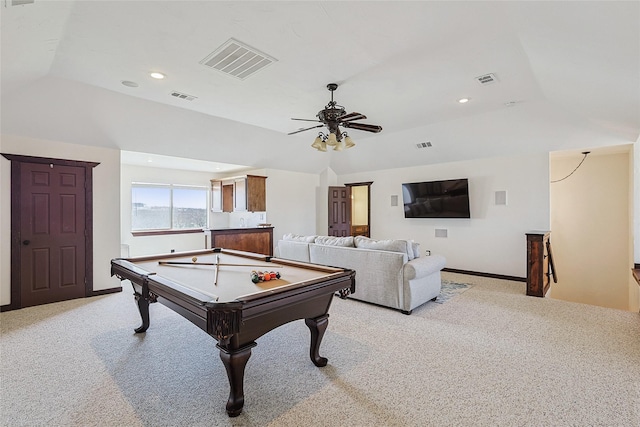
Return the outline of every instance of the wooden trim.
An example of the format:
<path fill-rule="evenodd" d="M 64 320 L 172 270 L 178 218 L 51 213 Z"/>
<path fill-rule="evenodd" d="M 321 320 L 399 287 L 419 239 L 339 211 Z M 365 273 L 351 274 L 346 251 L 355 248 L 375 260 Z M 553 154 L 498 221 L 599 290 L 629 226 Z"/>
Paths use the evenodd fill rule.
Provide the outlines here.
<path fill-rule="evenodd" d="M 455 273 L 465 274 L 483 277 L 514 281 L 523 282 L 527 281 L 526 277 L 522 277 L 503 275 L 491 273 L 479 272 L 464 270 L 448 268 L 443 268 L 442 271 L 450 272 Z"/>
<path fill-rule="evenodd" d="M 21 226 L 20 201 L 21 189 L 20 185 L 21 167 L 22 163 L 51 164 L 62 166 L 81 167 L 85 169 L 85 258 L 85 297 L 91 296 L 93 289 L 93 196 L 92 169 L 101 163 L 93 162 L 10 154 L 6 153 L 0 153 L 11 162 L 11 275 L 11 301 L 9 305 L 2 306 L 4 311 L 22 308 L 20 286 L 21 281 L 20 234 Z"/>
<path fill-rule="evenodd" d="M 38 157 L 22 155 L 18 155 L 6 153 L 1 153 L 4 157 L 13 162 L 12 161 L 42 164 L 51 164 L 67 166 L 80 167 L 88 167 L 92 168 L 100 164 L 99 162 L 93 162 L 72 160 L 64 159 L 52 158 Z"/>
<path fill-rule="evenodd" d="M 367 211 L 367 231 L 365 235 L 367 237 L 371 237 L 371 185 L 373 184 L 373 180 L 368 182 L 348 183 L 343 184 L 348 187 L 361 186 L 367 186 L 367 206 L 368 204 Z"/>
<path fill-rule="evenodd" d="M 10 299 L 9 310 L 21 308 L 21 291 L 20 293 L 21 273 L 20 236 L 21 224 L 20 205 L 21 183 L 20 177 L 21 175 L 21 166 L 22 162 L 14 158 L 9 157 L 5 154 L 2 155 L 11 161 L 11 217 L 10 221 L 11 225 L 11 242 Z"/>
<path fill-rule="evenodd" d="M 371 186 L 373 183 L 373 181 L 369 182 L 365 182 L 355 183 L 345 183 L 344 185 L 349 187 L 354 186 Z"/>
<path fill-rule="evenodd" d="M 98 296 L 116 293 L 122 292 L 123 290 L 122 286 L 119 287 L 106 289 L 92 291 L 91 297 L 92 296 Z"/>
<path fill-rule="evenodd" d="M 201 233 L 205 231 L 202 229 L 193 229 L 177 230 L 173 229 L 171 230 L 159 230 L 137 231 L 131 231 L 131 233 L 134 237 L 145 236 L 170 235 L 181 234 L 186 234 Z"/>

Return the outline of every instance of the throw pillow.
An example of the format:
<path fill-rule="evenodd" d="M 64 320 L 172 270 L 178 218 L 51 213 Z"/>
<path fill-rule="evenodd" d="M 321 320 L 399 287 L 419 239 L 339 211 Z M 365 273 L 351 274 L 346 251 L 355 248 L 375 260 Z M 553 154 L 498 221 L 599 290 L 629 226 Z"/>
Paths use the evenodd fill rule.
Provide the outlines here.
<path fill-rule="evenodd" d="M 419 258 L 420 256 L 420 244 L 415 242 L 411 241 L 412 251 L 413 249 L 414 258 Z"/>
<path fill-rule="evenodd" d="M 282 240 L 289 240 L 302 242 L 309 243 L 313 243 L 315 240 L 317 236 L 306 236 L 289 233 L 283 235 Z"/>
<path fill-rule="evenodd" d="M 377 240 L 371 239 L 361 236 L 356 236 L 355 240 L 355 246 L 359 248 L 397 252 L 403 253 L 407 255 L 407 259 L 410 260 L 414 258 L 414 253 L 408 241 L 404 240 Z"/>

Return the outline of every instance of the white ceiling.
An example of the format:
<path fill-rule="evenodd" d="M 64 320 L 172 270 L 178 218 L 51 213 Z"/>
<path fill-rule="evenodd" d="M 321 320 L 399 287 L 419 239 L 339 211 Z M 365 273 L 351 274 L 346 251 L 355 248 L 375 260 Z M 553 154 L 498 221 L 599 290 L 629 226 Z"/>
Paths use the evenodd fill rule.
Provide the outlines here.
<path fill-rule="evenodd" d="M 640 2 L 572 2 L 298 1 L 38 1 L 24 6 L 11 6 L 11 0 L 1 6 L 1 131 L 7 134 L 254 167 L 317 173 L 329 167 L 339 174 L 478 158 L 622 145 L 637 141 L 640 132 Z M 385 129 L 378 135 L 355 130 L 349 132 L 358 146 L 344 152 L 318 152 L 309 146 L 317 134 L 314 129 L 291 136 L 286 134 L 313 123 L 289 120 L 294 117 L 313 119 L 330 99 L 327 83 L 339 83 L 333 98 L 347 109 L 369 116 L 359 122 L 380 125 Z M 274 63 L 242 81 L 204 66 L 199 62 L 232 37 L 277 59 Z M 474 78 L 493 72 L 499 81 L 485 87 Z M 168 95 L 174 90 L 198 97 L 190 102 Z M 164 81 L 149 78 L 151 70 L 166 73 Z M 415 145 L 428 140 L 434 147 L 418 150 Z M 137 88 L 123 86 L 122 80 L 137 82 Z M 472 99 L 464 105 L 456 101 L 463 97 Z"/>

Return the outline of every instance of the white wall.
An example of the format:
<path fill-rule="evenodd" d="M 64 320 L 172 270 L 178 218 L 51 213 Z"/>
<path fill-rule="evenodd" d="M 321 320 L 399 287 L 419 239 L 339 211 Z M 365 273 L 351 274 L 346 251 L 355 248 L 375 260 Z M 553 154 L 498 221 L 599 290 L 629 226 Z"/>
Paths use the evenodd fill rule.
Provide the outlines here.
<path fill-rule="evenodd" d="M 373 181 L 371 188 L 371 237 L 375 239 L 397 238 L 412 239 L 421 244 L 421 249 L 444 255 L 450 268 L 526 278 L 526 232 L 533 230 L 546 230 L 550 228 L 549 209 L 549 161 L 546 152 L 536 155 L 476 160 L 338 176 L 340 183 Z M 401 183 L 428 181 L 457 178 L 469 178 L 471 219 L 405 219 L 402 200 Z M 495 191 L 507 191 L 507 206 L 494 205 Z M 435 229 L 447 229 L 448 238 L 435 238 Z M 397 195 L 399 199 L 398 207 L 391 207 L 391 195 Z"/>
<path fill-rule="evenodd" d="M 269 169 L 264 173 L 268 177 L 266 181 L 267 195 L 267 222 L 274 226 L 274 246 L 278 247 L 277 242 L 285 233 L 294 233 L 304 235 L 311 235 L 316 234 L 316 225 L 318 212 L 316 208 L 316 201 L 319 185 L 319 175 Z"/>
<path fill-rule="evenodd" d="M 629 153 L 601 154 L 594 151 L 573 175 L 562 181 L 551 184 L 551 218 L 552 232 L 551 236 L 554 258 L 558 274 L 558 283 L 551 286 L 550 297 L 565 300 L 625 310 L 629 309 L 629 288 L 631 284 L 632 257 L 630 251 L 631 245 L 630 188 Z M 583 155 L 571 156 L 552 156 L 550 160 L 551 177 L 556 180 L 566 176 L 581 162 Z"/>
<path fill-rule="evenodd" d="M 632 176 L 631 191 L 633 195 L 633 203 L 631 207 L 631 216 L 633 219 L 634 241 L 632 250 L 634 263 L 640 265 L 640 138 L 634 144 L 632 150 L 632 162 L 630 168 L 632 171 Z M 632 284 L 630 287 L 629 299 L 630 303 L 630 310 L 635 311 L 640 311 L 640 287 L 637 287 Z"/>
<path fill-rule="evenodd" d="M 316 207 L 317 213 L 316 228 L 315 232 L 310 234 L 324 235 L 328 235 L 328 211 L 329 207 L 328 200 L 328 188 L 331 186 L 335 186 L 339 185 L 337 176 L 331 168 L 327 168 L 320 174 L 319 181 L 319 185 L 316 192 Z"/>
<path fill-rule="evenodd" d="M 55 141 L 41 140 L 5 135 L 1 136 L 1 152 L 11 154 L 56 158 L 101 163 L 93 169 L 93 207 L 94 241 L 93 248 L 94 264 L 93 290 L 99 290 L 120 287 L 119 279 L 110 277 L 110 260 L 120 255 L 120 156 L 117 150 L 64 143 Z M 0 160 L 0 206 L 2 206 L 0 250 L 0 305 L 10 304 L 10 196 L 11 192 L 10 173 L 10 162 L 3 157 Z"/>
<path fill-rule="evenodd" d="M 634 143 L 633 152 L 633 182 L 632 186 L 634 197 L 634 206 L 633 210 L 634 226 L 634 261 L 636 264 L 640 264 L 640 139 Z"/>

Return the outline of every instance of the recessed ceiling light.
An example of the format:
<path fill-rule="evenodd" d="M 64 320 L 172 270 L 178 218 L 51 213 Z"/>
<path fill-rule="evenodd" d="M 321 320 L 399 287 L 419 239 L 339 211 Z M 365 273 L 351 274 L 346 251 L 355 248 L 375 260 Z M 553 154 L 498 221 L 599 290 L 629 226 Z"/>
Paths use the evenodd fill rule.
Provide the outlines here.
<path fill-rule="evenodd" d="M 127 87 L 131 87 L 134 88 L 140 86 L 136 83 L 131 81 L 127 81 L 125 80 L 120 82 Z"/>
<path fill-rule="evenodd" d="M 471 99 L 467 98 L 462 98 L 458 100 L 458 102 L 463 104 L 464 103 L 470 102 L 468 101 Z"/>
<path fill-rule="evenodd" d="M 150 75 L 152 78 L 159 79 L 164 79 L 165 77 L 166 76 L 162 73 L 158 72 L 154 72 L 150 73 Z"/>

